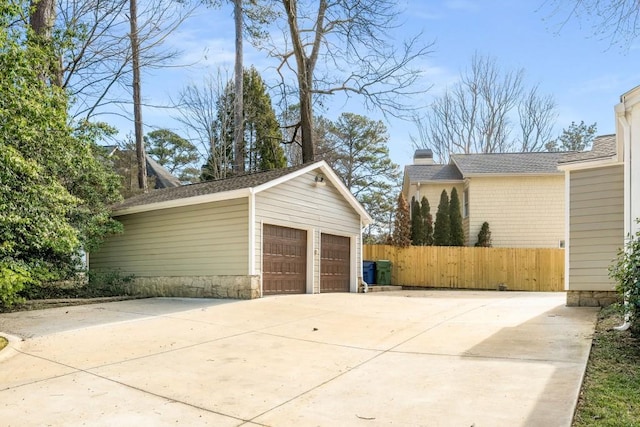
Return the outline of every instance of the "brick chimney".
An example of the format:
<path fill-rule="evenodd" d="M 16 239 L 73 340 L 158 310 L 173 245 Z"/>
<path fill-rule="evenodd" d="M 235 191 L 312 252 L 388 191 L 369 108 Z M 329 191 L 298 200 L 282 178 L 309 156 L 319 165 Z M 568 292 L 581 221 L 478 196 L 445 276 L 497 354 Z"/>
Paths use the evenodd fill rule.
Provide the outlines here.
<path fill-rule="evenodd" d="M 414 154 L 414 165 L 434 165 L 433 153 L 431 149 L 417 149 Z"/>

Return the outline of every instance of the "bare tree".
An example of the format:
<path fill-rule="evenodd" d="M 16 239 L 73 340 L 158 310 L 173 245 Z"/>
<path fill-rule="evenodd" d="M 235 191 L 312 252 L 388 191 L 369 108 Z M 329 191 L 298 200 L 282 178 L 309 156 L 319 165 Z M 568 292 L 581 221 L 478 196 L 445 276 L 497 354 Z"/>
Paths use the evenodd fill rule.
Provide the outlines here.
<path fill-rule="evenodd" d="M 175 118 L 184 125 L 187 133 L 187 138 L 197 147 L 202 159 L 209 164 L 209 168 L 212 172 L 211 179 L 225 178 L 232 170 L 233 163 L 232 146 L 233 139 L 220 134 L 221 129 L 228 129 L 233 125 L 221 121 L 230 120 L 233 116 L 232 111 L 220 111 L 219 100 L 224 98 L 224 89 L 229 79 L 219 71 L 218 76 L 209 76 L 205 78 L 202 85 L 191 84 L 180 91 L 177 107 L 178 114 Z"/>
<path fill-rule="evenodd" d="M 70 43 L 66 43 L 59 53 L 61 60 L 61 86 L 67 90 L 71 97 L 70 114 L 76 118 L 90 118 L 98 114 L 115 114 L 129 118 L 132 84 L 132 52 L 130 40 L 129 0 L 60 0 L 58 4 L 58 18 L 56 26 L 58 30 L 73 37 Z M 186 2 L 174 2 L 166 0 L 148 0 L 137 7 L 137 18 L 139 49 L 139 67 L 144 70 L 165 67 L 175 59 L 179 53 L 176 49 L 168 49 L 163 46 L 171 35 L 192 13 L 194 8 Z"/>
<path fill-rule="evenodd" d="M 133 96 L 134 122 L 134 132 L 138 172 L 138 186 L 144 193 L 148 192 L 147 174 L 146 165 L 146 159 L 143 135 L 142 109 L 140 75 L 140 43 L 138 37 L 137 14 L 137 0 L 129 0 L 130 39 L 132 58 L 132 68 L 133 80 L 132 84 Z"/>
<path fill-rule="evenodd" d="M 616 44 L 628 48 L 631 44 L 640 34 L 640 7 L 637 0 L 573 0 L 568 2 L 564 0 L 547 0 L 553 7 L 553 14 L 562 17 L 563 21 L 562 25 L 574 18 L 585 21 L 591 22 L 592 30 L 595 35 L 603 39 L 608 39 L 611 45 Z"/>
<path fill-rule="evenodd" d="M 547 143 L 551 140 L 554 122 L 557 117 L 555 100 L 550 96 L 541 96 L 538 92 L 538 86 L 536 86 L 527 93 L 518 106 L 518 110 L 520 130 L 520 141 L 519 151 L 526 152 L 532 152 L 544 150 Z"/>
<path fill-rule="evenodd" d="M 313 111 L 314 97 L 342 92 L 348 96 L 357 95 L 363 96 L 367 107 L 379 109 L 386 114 L 399 115 L 408 109 L 402 98 L 423 91 L 415 86 L 421 71 L 410 67 L 415 60 L 426 55 L 430 46 L 419 47 L 420 35 L 409 40 L 398 50 L 384 39 L 385 33 L 391 29 L 397 16 L 396 2 L 391 0 L 350 1 L 346 0 L 301 2 L 297 0 L 281 0 L 286 20 L 281 27 L 285 39 L 270 43 L 270 55 L 279 59 L 280 63 L 277 69 L 280 74 L 283 97 L 288 98 L 291 91 L 287 77 L 289 72 L 293 73 L 296 98 L 300 113 L 299 127 L 301 134 L 302 157 L 304 163 L 314 161 L 315 147 L 313 140 Z"/>
<path fill-rule="evenodd" d="M 524 70 L 504 71 L 499 67 L 495 59 L 475 54 L 472 59 L 471 67 L 462 74 L 458 82 L 441 96 L 436 98 L 423 117 L 413 119 L 419 130 L 419 140 L 414 139 L 414 145 L 431 148 L 440 161 L 447 161 L 451 153 L 489 153 L 519 150 L 526 151 L 538 151 L 543 149 L 553 127 L 555 116 L 555 104 L 552 98 L 539 95 L 537 86 L 527 92 L 524 85 Z M 513 123 L 514 118 L 519 119 L 520 135 L 513 135 L 515 127 Z"/>
<path fill-rule="evenodd" d="M 234 8 L 235 38 L 235 67 L 234 74 L 236 94 L 243 94 L 243 11 L 242 0 L 233 0 Z M 236 173 L 244 171 L 244 146 L 243 133 L 244 128 L 243 121 L 243 96 L 235 96 L 234 101 L 234 170 Z"/>

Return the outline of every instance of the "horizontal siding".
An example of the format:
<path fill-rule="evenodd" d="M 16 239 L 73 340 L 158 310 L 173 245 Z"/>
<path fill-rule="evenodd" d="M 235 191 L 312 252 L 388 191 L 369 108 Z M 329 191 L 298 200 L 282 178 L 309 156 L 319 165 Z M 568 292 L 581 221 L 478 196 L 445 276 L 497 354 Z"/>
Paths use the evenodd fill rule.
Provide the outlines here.
<path fill-rule="evenodd" d="M 547 176 L 475 177 L 469 179 L 469 226 L 470 244 L 474 245 L 483 222 L 489 222 L 493 247 L 532 248 L 558 248 L 560 241 L 565 239 L 565 202 L 564 175 Z"/>
<path fill-rule="evenodd" d="M 314 292 L 319 291 L 319 261 L 319 239 L 320 233 L 326 233 L 352 237 L 357 236 L 359 246 L 360 226 L 360 216 L 331 183 L 326 181 L 326 185 L 318 187 L 314 185 L 317 173 L 311 172 L 256 194 L 256 237 L 255 256 L 256 268 L 261 271 L 262 236 L 261 223 L 271 224 L 303 229 L 314 229 L 316 233 L 308 236 L 313 239 L 314 245 L 313 272 L 314 270 L 313 285 Z M 357 265 L 361 263 L 361 255 L 358 250 Z"/>
<path fill-rule="evenodd" d="M 140 276 L 190 276 L 213 275 L 248 275 L 248 203 L 247 198 L 139 213 L 117 217 L 124 224 L 124 233 L 109 238 L 97 252 L 91 254 L 90 267 L 94 269 L 118 269 L 125 273 Z"/>
<path fill-rule="evenodd" d="M 451 183 L 447 184 L 437 183 L 433 183 L 424 183 L 420 185 L 414 184 L 410 186 L 407 200 L 410 202 L 414 196 L 420 203 L 425 196 L 429 204 L 431 214 L 435 223 L 435 220 L 442 191 L 445 189 L 450 200 L 452 189 L 456 188 L 460 202 L 461 210 L 461 216 L 462 214 L 464 200 L 463 200 L 464 184 L 461 182 L 458 184 Z M 468 242 L 469 235 L 468 230 L 468 221 L 463 217 L 463 227 L 465 242 Z"/>
<path fill-rule="evenodd" d="M 608 167 L 570 172 L 570 215 L 569 266 L 569 290 L 611 290 L 615 285 L 608 276 L 608 268 L 624 243 L 624 201 L 623 190 L 624 186 L 623 167 L 619 165 Z"/>

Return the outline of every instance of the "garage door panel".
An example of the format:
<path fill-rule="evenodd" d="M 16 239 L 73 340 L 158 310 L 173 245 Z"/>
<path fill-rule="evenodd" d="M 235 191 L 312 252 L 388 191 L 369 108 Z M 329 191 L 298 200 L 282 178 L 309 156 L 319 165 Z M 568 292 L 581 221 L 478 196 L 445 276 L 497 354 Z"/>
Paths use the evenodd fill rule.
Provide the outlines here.
<path fill-rule="evenodd" d="M 321 237 L 321 292 L 350 292 L 350 237 L 332 235 L 323 233 Z"/>
<path fill-rule="evenodd" d="M 263 295 L 306 293 L 306 231 L 302 230 L 265 224 L 263 232 L 264 236 L 263 251 Z"/>

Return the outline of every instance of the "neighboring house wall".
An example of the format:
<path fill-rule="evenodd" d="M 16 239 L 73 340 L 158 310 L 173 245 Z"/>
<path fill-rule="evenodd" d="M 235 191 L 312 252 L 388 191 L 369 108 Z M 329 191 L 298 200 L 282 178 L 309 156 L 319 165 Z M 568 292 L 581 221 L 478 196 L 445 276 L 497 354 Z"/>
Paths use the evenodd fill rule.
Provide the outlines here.
<path fill-rule="evenodd" d="M 569 189 L 571 202 L 569 212 L 569 275 L 568 291 L 614 291 L 615 284 L 608 276 L 608 268 L 624 243 L 624 172 L 622 164 L 608 167 L 570 171 Z"/>
<path fill-rule="evenodd" d="M 356 279 L 362 276 L 361 268 L 360 231 L 360 218 L 353 208 L 329 181 L 323 186 L 315 186 L 315 178 L 318 172 L 311 172 L 257 194 L 255 203 L 256 223 L 255 263 L 257 271 L 262 271 L 262 224 L 270 224 L 307 230 L 307 241 L 310 246 L 313 262 L 307 270 L 314 272 L 311 279 L 312 287 L 309 291 L 315 293 L 320 292 L 320 233 L 326 233 L 349 237 L 351 238 L 352 268 L 351 267 L 352 286 L 357 286 Z"/>
<path fill-rule="evenodd" d="M 526 247 L 530 248 L 545 247 L 557 248 L 564 237 L 564 210 L 565 206 L 564 185 L 564 174 L 548 176 L 473 177 L 468 179 L 469 187 L 469 204 L 468 233 L 471 245 L 475 244 L 483 222 L 489 222 L 493 246 L 500 247 Z"/>
<path fill-rule="evenodd" d="M 435 222 L 435 216 L 440 200 L 441 192 L 445 189 L 450 200 L 452 188 L 453 190 L 454 186 L 457 190 L 461 205 L 462 207 L 462 197 L 464 185 L 462 181 L 458 182 L 444 182 L 446 183 L 438 182 L 436 183 L 432 182 L 419 184 L 419 186 L 415 184 L 408 186 L 409 191 L 404 193 L 406 197 L 408 195 L 407 200 L 409 204 L 414 196 L 420 202 L 425 195 L 430 205 L 430 211 L 433 216 Z"/>
<path fill-rule="evenodd" d="M 412 198 L 414 197 L 421 202 L 423 197 L 426 197 L 429 203 L 431 214 L 435 228 L 435 222 L 442 191 L 446 190 L 450 201 L 452 189 L 455 187 L 457 190 L 461 207 L 461 214 L 462 216 L 463 204 L 463 196 L 464 182 L 451 182 L 447 183 L 435 182 L 430 182 L 417 185 L 415 184 L 406 186 L 408 192 L 405 192 L 405 197 L 408 193 L 409 208 Z M 468 230 L 463 217 L 463 229 L 465 237 L 465 245 L 468 245 L 467 234 L 468 236 Z"/>

